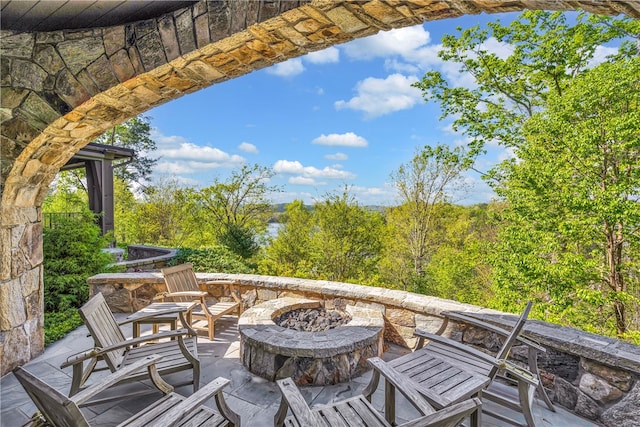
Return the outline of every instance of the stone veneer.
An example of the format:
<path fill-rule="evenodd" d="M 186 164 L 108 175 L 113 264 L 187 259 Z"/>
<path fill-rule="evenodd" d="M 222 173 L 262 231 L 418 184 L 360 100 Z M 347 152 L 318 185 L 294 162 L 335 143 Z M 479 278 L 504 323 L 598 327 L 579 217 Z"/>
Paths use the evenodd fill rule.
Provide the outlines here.
<path fill-rule="evenodd" d="M 50 184 L 62 165 L 90 141 L 111 127 L 161 104 L 209 86 L 311 52 L 390 29 L 469 14 L 496 13 L 529 9 L 582 10 L 607 15 L 625 14 L 640 19 L 640 7 L 635 0 L 579 0 L 563 2 L 555 0 L 453 0 L 285 1 L 257 0 L 253 1 L 199 1 L 188 7 L 157 17 L 109 27 L 39 32 L 0 31 L 0 326 L 0 375 L 27 361 L 43 351 L 42 221 L 41 206 Z"/>
<path fill-rule="evenodd" d="M 548 350 L 540 359 L 542 381 L 555 402 L 570 409 L 579 415 L 613 426 L 640 425 L 640 347 L 617 340 L 545 322 L 532 320 L 527 322 L 523 333 L 537 341 Z M 441 311 L 463 311 L 499 325 L 508 326 L 515 322 L 517 316 L 458 302 L 396 290 L 336 282 L 241 274 L 197 273 L 201 288 L 217 298 L 229 298 L 217 287 L 207 287 L 204 282 L 210 280 L 233 280 L 240 283 L 244 305 L 248 308 L 267 301 L 285 297 L 306 298 L 321 301 L 325 308 L 345 309 L 347 305 L 375 309 L 383 313 L 385 325 L 384 340 L 410 348 L 416 345 L 412 334 L 416 328 L 431 332 L 437 331 L 442 323 Z M 100 274 L 90 278 L 91 293 L 102 292 L 113 310 L 130 311 L 132 307 L 142 307 L 149 303 L 154 294 L 166 290 L 161 273 L 131 273 L 127 274 Z M 481 347 L 494 349 L 499 345 L 496 336 L 451 322 L 444 335 Z M 515 346 L 513 353 L 515 360 L 526 360 L 526 351 Z"/>
<path fill-rule="evenodd" d="M 384 320 L 381 311 L 348 305 L 344 309 L 353 317 L 347 324 L 322 332 L 305 332 L 283 327 L 273 323 L 275 318 L 286 312 L 303 308 L 321 308 L 321 302 L 317 300 L 286 297 L 264 302 L 251 307 L 242 314 L 238 322 L 238 329 L 240 336 L 240 357 L 244 366 L 251 372 L 271 381 L 291 377 L 297 385 L 327 385 L 350 381 L 369 369 L 366 360 L 371 357 L 382 356 Z"/>

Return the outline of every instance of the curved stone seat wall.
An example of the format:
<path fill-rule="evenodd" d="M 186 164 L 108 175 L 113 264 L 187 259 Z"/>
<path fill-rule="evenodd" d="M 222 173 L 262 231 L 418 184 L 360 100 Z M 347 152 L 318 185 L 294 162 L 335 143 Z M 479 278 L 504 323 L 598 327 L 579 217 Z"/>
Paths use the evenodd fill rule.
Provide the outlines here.
<path fill-rule="evenodd" d="M 155 270 L 165 267 L 170 260 L 175 257 L 177 253 L 177 249 L 138 245 L 129 245 L 127 249 L 128 253 L 128 257 L 127 261 L 122 261 L 114 263 L 114 266 L 119 267 L 128 272 Z"/>
<path fill-rule="evenodd" d="M 640 413 L 637 403 L 640 399 L 640 347 L 613 339 L 541 321 L 528 321 L 524 334 L 542 344 L 548 351 L 538 359 L 543 382 L 553 400 L 584 417 L 600 421 L 607 425 L 638 425 Z M 204 282 L 217 279 L 235 280 L 241 283 L 242 298 L 246 307 L 281 297 L 320 299 L 326 308 L 343 308 L 349 305 L 378 309 L 383 312 L 385 324 L 385 341 L 412 348 L 416 345 L 412 334 L 416 328 L 432 332 L 438 330 L 442 320 L 440 313 L 447 310 L 464 311 L 498 325 L 509 326 L 516 320 L 516 316 L 497 311 L 434 297 L 396 290 L 336 282 L 253 275 L 210 273 L 196 273 L 202 289 L 217 298 L 226 298 L 217 287 L 208 289 Z M 88 279 L 92 295 L 97 292 L 103 293 L 113 311 L 131 312 L 147 305 L 156 293 L 166 290 L 161 273 L 142 273 L 99 274 Z M 451 323 L 444 335 L 474 345 L 489 348 L 499 345 L 496 336 Z M 515 359 L 526 360 L 526 350 L 517 347 L 512 351 Z"/>

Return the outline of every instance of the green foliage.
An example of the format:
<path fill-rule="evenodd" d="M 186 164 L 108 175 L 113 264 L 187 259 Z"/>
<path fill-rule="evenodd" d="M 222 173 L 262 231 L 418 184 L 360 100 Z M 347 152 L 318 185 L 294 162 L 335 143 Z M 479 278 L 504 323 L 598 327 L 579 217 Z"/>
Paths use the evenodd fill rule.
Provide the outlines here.
<path fill-rule="evenodd" d="M 135 154 L 134 158 L 129 161 L 126 166 L 114 169 L 115 176 L 128 183 L 145 181 L 149 179 L 151 175 L 153 166 L 157 163 L 158 159 L 151 158 L 147 155 L 156 149 L 156 143 L 150 138 L 151 126 L 149 117 L 141 115 L 114 127 L 92 142 L 126 148 L 134 149 Z"/>
<path fill-rule="evenodd" d="M 256 255 L 259 249 L 258 238 L 265 233 L 268 222 L 272 214 L 272 208 L 267 197 L 274 192 L 279 191 L 278 187 L 268 185 L 268 181 L 273 175 L 273 170 L 257 165 L 250 166 L 244 165 L 239 171 L 234 171 L 226 181 L 222 182 L 216 178 L 213 185 L 190 193 L 188 209 L 194 216 L 193 222 L 199 225 L 199 228 L 215 238 L 218 243 L 226 245 L 242 257 L 249 258 Z"/>
<path fill-rule="evenodd" d="M 362 284 L 378 284 L 377 264 L 382 250 L 383 219 L 380 213 L 370 211 L 358 205 L 346 191 L 341 194 L 328 195 L 324 201 L 317 203 L 310 212 L 301 201 L 295 201 L 286 207 L 285 221 L 277 236 L 265 250 L 259 265 L 261 274 L 278 275 L 340 281 L 350 281 Z"/>
<path fill-rule="evenodd" d="M 177 265 L 188 262 L 193 264 L 194 271 L 213 272 L 220 272 L 238 274 L 251 274 L 256 272 L 256 267 L 247 263 L 247 261 L 224 246 L 217 246 L 215 247 L 203 248 L 199 249 L 185 248 L 180 248 L 176 256 L 171 260 L 170 265 Z"/>
<path fill-rule="evenodd" d="M 451 87 L 442 74 L 436 71 L 428 72 L 415 86 L 421 89 L 425 100 L 437 102 L 440 106 L 443 118 L 453 118 L 453 129 L 467 135 L 471 140 L 470 147 L 472 153 L 482 152 L 486 144 L 492 142 L 514 147 L 521 145 L 524 140 L 522 124 L 537 111 L 543 109 L 550 94 L 562 94 L 573 78 L 588 69 L 598 47 L 612 41 L 640 34 L 640 23 L 629 18 L 615 19 L 584 14 L 578 16 L 575 25 L 568 24 L 566 15 L 560 12 L 526 11 L 506 27 L 497 22 L 489 23 L 487 28 L 475 27 L 463 30 L 458 27 L 459 36 L 447 35 L 442 40 L 443 49 L 437 54 L 444 60 L 459 64 L 463 73 L 468 73 L 475 79 L 476 85 L 472 88 Z M 512 53 L 504 58 L 487 49 L 491 37 L 512 47 Z M 634 54 L 635 50 L 631 40 L 625 40 L 620 55 Z"/>
<path fill-rule="evenodd" d="M 640 248 L 638 191 L 640 184 L 640 57 L 603 64 L 574 78 L 561 94 L 549 95 L 547 109 L 534 115 L 526 124 L 523 134 L 527 138 L 516 151 L 519 161 L 503 163 L 500 174 L 506 179 L 495 190 L 509 202 L 496 259 L 496 281 L 499 306 L 521 305 L 523 298 L 536 298 L 538 314 L 548 320 L 572 325 L 598 333 L 624 335 L 629 329 L 638 330 L 640 325 L 634 321 L 638 316 L 638 261 L 634 256 Z M 593 322 L 595 313 L 599 322 Z"/>
<path fill-rule="evenodd" d="M 100 250 L 107 245 L 107 239 L 101 235 L 99 228 L 94 222 L 93 215 L 86 207 L 81 216 L 70 218 L 64 218 L 53 228 L 43 230 L 44 302 L 45 312 L 60 312 L 73 308 L 78 307 L 88 299 L 88 289 L 87 278 L 104 271 L 107 265 L 112 261 L 110 256 Z"/>
<path fill-rule="evenodd" d="M 44 312 L 44 327 L 45 345 L 48 345 L 62 338 L 69 332 L 74 330 L 83 324 L 83 322 L 76 308 L 71 308 L 60 312 Z"/>

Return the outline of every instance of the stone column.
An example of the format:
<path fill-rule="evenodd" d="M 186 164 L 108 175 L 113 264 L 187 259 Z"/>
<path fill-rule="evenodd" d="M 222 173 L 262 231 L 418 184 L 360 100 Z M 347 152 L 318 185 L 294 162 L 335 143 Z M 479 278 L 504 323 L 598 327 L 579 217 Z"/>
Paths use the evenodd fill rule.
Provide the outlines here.
<path fill-rule="evenodd" d="M 0 357 L 1 376 L 43 352 L 44 346 L 43 311 L 42 248 L 42 229 L 40 209 L 34 207 L 24 208 L 3 206 L 0 210 Z"/>

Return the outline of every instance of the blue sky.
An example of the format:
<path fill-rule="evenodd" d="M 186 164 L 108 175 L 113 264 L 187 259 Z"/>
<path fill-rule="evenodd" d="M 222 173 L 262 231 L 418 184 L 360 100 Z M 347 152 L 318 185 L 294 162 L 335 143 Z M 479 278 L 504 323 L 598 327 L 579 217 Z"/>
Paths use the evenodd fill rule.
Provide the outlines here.
<path fill-rule="evenodd" d="M 456 34 L 456 26 L 467 27 L 498 19 L 505 23 L 514 18 L 515 14 L 483 15 L 440 21 L 384 32 L 287 61 L 182 97 L 144 113 L 150 117 L 159 160 L 153 176 L 155 180 L 174 179 L 184 185 L 198 188 L 211 185 L 215 177 L 224 180 L 233 169 L 245 164 L 258 164 L 270 167 L 276 172 L 270 184 L 281 186 L 283 191 L 271 197 L 274 204 L 298 199 L 310 204 L 333 192 L 341 192 L 346 185 L 361 204 L 394 205 L 397 200 L 389 175 L 409 161 L 422 146 L 443 143 L 453 146 L 465 144 L 464 137 L 451 131 L 450 122 L 439 121 L 440 111 L 436 104 L 424 102 L 419 90 L 409 86 L 431 69 L 440 70 L 454 85 L 473 86 L 471 77 L 459 73 L 457 65 L 444 63 L 437 57 L 441 36 L 446 33 Z M 465 175 L 466 191 L 455 194 L 454 201 L 465 205 L 489 201 L 494 195 L 476 171 Z M 511 154 L 502 148 L 489 146 L 487 155 L 478 160 L 474 168 L 483 171 Z M 500 55 L 508 55 L 509 47 L 492 40 L 487 47 Z"/>

